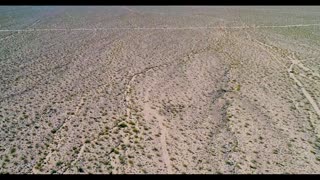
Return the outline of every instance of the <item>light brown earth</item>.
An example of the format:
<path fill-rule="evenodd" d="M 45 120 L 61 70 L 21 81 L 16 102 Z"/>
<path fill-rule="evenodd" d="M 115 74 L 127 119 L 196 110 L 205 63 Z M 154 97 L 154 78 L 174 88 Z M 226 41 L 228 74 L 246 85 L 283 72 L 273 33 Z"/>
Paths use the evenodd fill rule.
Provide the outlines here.
<path fill-rule="evenodd" d="M 119 7 L 52 7 L 0 7 L 0 173 L 57 173 L 61 174 L 88 173 L 165 173 L 240 173 L 320 173 L 320 20 L 320 7 L 200 7 L 151 7 Z"/>

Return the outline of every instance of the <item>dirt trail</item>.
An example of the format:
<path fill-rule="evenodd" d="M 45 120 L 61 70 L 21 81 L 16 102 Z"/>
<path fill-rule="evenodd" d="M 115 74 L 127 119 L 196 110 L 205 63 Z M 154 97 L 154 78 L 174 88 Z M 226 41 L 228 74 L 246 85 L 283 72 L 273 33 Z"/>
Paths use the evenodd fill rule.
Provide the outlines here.
<path fill-rule="evenodd" d="M 78 162 L 84 151 L 86 146 L 85 142 L 81 147 L 76 159 L 75 160 L 71 162 L 71 166 L 74 166 L 76 162 Z"/>
<path fill-rule="evenodd" d="M 297 63 L 297 61 L 293 59 L 289 58 L 290 59 L 292 63 L 289 68 L 288 71 L 290 78 L 294 80 L 300 88 L 306 98 L 312 106 L 315 111 L 318 115 L 320 118 L 320 110 L 317 104 L 315 99 L 313 99 L 311 95 L 309 93 L 305 88 L 303 84 L 297 79 L 292 71 L 293 65 L 296 65 Z"/>
<path fill-rule="evenodd" d="M 298 60 L 288 56 L 287 58 L 291 61 L 292 64 L 290 66 L 287 70 L 289 74 L 289 77 L 294 80 L 300 88 L 302 92 L 306 98 L 312 106 L 319 117 L 320 117 L 320 110 L 316 102 L 308 92 L 305 88 L 303 84 L 296 78 L 292 70 L 293 66 L 296 65 L 306 71 L 312 71 L 308 68 L 307 68 L 301 64 Z M 280 61 L 281 57 L 276 57 L 276 54 L 271 52 L 267 49 L 264 47 L 262 46 L 265 44 L 256 40 L 261 46 L 264 49 L 276 60 L 278 61 L 280 65 L 285 67 L 285 65 Z M 315 76 L 317 76 L 319 75 L 315 73 L 311 73 Z"/>
<path fill-rule="evenodd" d="M 145 95 L 145 99 L 146 99 L 148 103 L 145 103 L 143 107 L 145 116 L 146 119 L 150 119 L 154 117 L 158 120 L 158 125 L 160 129 L 161 134 L 160 139 L 160 141 L 162 149 L 162 158 L 166 166 L 167 172 L 167 173 L 172 174 L 172 169 L 169 155 L 166 141 L 167 131 L 165 127 L 163 126 L 164 118 L 163 116 L 159 115 L 159 114 L 156 109 L 151 108 L 150 102 L 149 95 L 148 91 L 150 91 L 152 86 L 151 84 L 150 89 L 147 90 L 147 94 Z M 126 105 L 126 110 L 127 118 L 130 118 L 131 114 L 131 110 L 130 105 L 131 96 L 130 94 L 132 90 L 132 82 L 139 76 L 147 73 L 147 72 L 156 70 L 157 68 L 167 66 L 167 64 L 161 64 L 163 65 L 154 66 L 146 69 L 140 72 L 133 75 L 130 79 L 126 87 L 125 95 Z"/>
<path fill-rule="evenodd" d="M 295 65 L 303 70 L 303 71 L 311 73 L 313 77 L 314 76 L 319 77 L 319 74 L 318 74 L 314 72 L 310 69 L 304 66 L 304 65 L 300 62 L 304 60 L 298 60 L 298 59 L 294 54 L 294 57 L 289 56 L 285 57 L 288 58 L 286 59 L 280 56 L 275 52 L 273 52 L 272 47 L 265 43 L 261 42 L 256 39 L 252 38 L 247 32 L 247 34 L 251 40 L 255 41 L 260 47 L 261 48 L 267 52 L 271 57 L 277 61 L 279 65 L 286 69 L 288 73 L 290 78 L 297 84 L 304 96 L 308 101 L 311 105 L 318 116 L 319 118 L 320 116 L 320 109 L 317 103 L 316 99 L 314 99 L 306 89 L 302 82 L 297 79 L 293 71 L 293 66 Z M 287 61 L 288 60 L 292 63 L 291 64 L 288 69 L 287 67 L 283 62 Z M 313 127 L 314 125 L 315 127 L 315 123 L 311 121 Z M 315 132 L 318 137 L 319 137 L 319 133 Z"/>
<path fill-rule="evenodd" d="M 298 60 L 295 56 L 295 59 L 291 58 L 290 59 L 292 63 L 292 64 L 296 65 L 306 72 L 308 72 L 312 74 L 313 76 L 318 77 L 320 78 L 320 75 L 319 74 L 315 72 L 311 69 L 303 65 L 301 61 L 303 60 Z"/>
<path fill-rule="evenodd" d="M 83 103 L 84 103 L 84 99 L 85 99 L 87 95 L 86 95 L 82 97 L 75 110 L 74 114 L 70 116 L 70 117 L 65 120 L 64 121 L 57 129 L 55 133 L 53 139 L 53 143 L 56 139 L 56 135 L 64 126 L 68 121 L 69 123 L 69 120 L 75 117 L 79 112 L 81 108 Z M 45 158 L 43 162 L 44 164 L 44 162 L 48 162 L 52 156 L 52 154 L 56 151 L 52 151 L 52 149 L 55 149 L 53 148 L 51 148 L 50 152 L 48 154 Z M 42 173 L 34 167 L 36 167 L 35 165 L 32 169 L 33 174 Z M 59 148 L 59 144 L 54 147 L 57 148 Z"/>
<path fill-rule="evenodd" d="M 302 92 L 306 98 L 312 106 L 315 111 L 320 118 L 320 110 L 316 102 L 305 88 L 303 84 L 297 79 L 292 71 L 293 65 L 296 65 L 303 69 L 307 71 L 310 71 L 310 69 L 302 65 L 297 59 L 293 59 L 293 58 L 289 56 L 287 57 L 291 62 L 292 63 L 288 69 L 287 67 L 288 74 L 289 72 L 289 77 L 295 81 L 300 88 Z M 280 59 L 284 59 L 280 57 L 276 57 L 276 54 L 271 52 L 267 49 L 264 48 L 272 57 L 278 61 L 280 65 L 285 66 L 280 60 Z M 264 44 L 256 40 L 260 45 L 264 45 Z M 317 74 L 315 73 L 311 73 L 315 76 L 317 76 Z"/>
<path fill-rule="evenodd" d="M 152 119 L 154 116 L 158 121 L 158 125 L 160 129 L 161 134 L 160 136 L 160 140 L 162 151 L 162 158 L 166 166 L 167 172 L 168 174 L 172 174 L 172 168 L 170 158 L 168 151 L 167 142 L 166 143 L 167 130 L 165 126 L 163 125 L 164 121 L 164 117 L 162 116 L 158 113 L 158 109 L 153 109 L 151 103 L 149 96 L 149 91 L 151 91 L 152 84 L 149 89 L 146 92 L 145 99 L 147 103 L 144 104 L 143 108 L 146 119 Z"/>
<path fill-rule="evenodd" d="M 270 49 L 269 45 L 266 44 L 259 41 L 255 39 L 253 39 L 254 41 L 258 43 L 260 48 L 264 50 L 266 51 L 264 52 L 267 52 L 272 58 L 278 62 L 278 65 L 282 66 L 283 68 L 287 69 L 287 67 L 284 63 L 280 61 L 278 57 L 275 55 L 277 54 L 275 54 L 268 49 L 269 47 Z"/>

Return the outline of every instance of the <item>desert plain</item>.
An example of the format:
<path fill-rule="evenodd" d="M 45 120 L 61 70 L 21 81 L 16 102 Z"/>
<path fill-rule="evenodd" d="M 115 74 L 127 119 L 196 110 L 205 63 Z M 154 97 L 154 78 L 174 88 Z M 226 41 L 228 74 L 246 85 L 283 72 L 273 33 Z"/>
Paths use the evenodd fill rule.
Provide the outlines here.
<path fill-rule="evenodd" d="M 320 173 L 320 7 L 286 6 L 119 6 L 1 6 L 0 11 L 0 173 L 19 174 L 273 174 Z"/>

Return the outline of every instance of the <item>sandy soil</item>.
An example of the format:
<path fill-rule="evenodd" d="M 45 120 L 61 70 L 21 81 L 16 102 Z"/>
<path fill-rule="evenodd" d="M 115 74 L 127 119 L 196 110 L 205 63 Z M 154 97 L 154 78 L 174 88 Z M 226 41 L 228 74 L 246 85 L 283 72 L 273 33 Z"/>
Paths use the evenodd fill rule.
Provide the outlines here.
<path fill-rule="evenodd" d="M 173 174 L 264 173 L 320 173 L 320 68 L 319 64 L 320 46 L 320 7 L 201 7 L 136 7 L 53 7 L 0 7 L 0 173 L 59 174 L 97 173 L 110 174 L 137 174 L 150 173 Z"/>

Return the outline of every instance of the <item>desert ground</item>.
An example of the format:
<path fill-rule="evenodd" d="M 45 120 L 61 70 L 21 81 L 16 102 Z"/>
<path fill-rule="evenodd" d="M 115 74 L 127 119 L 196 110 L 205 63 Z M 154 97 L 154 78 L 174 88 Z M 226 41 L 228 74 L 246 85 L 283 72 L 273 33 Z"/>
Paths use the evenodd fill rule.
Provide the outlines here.
<path fill-rule="evenodd" d="M 19 174 L 211 174 L 257 174 L 320 173 L 320 7 L 232 6 L 87 6 L 9 7 L 1 6 L 0 14 L 0 173 Z"/>

